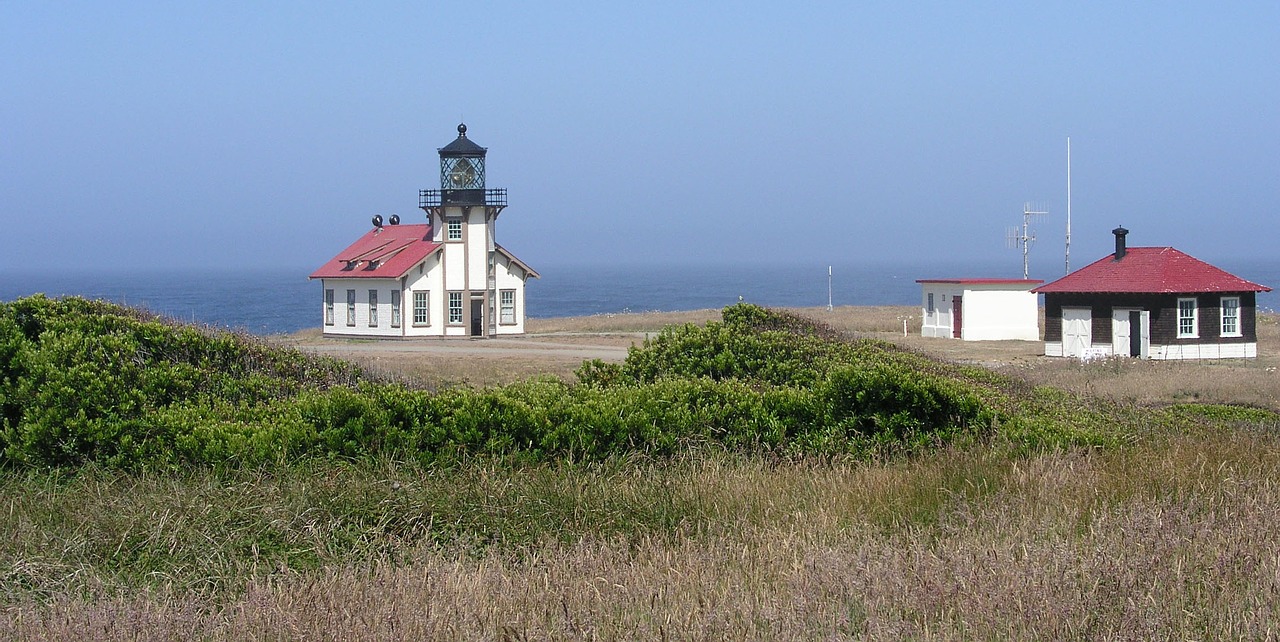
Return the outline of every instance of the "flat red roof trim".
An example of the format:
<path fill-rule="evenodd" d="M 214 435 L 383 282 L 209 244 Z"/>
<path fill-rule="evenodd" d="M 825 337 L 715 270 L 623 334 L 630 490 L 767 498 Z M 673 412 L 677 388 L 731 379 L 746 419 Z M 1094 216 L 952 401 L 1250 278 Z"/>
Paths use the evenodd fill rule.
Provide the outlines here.
<path fill-rule="evenodd" d="M 1032 285 L 1044 283 L 1044 279 L 1019 279 L 997 278 L 956 278 L 952 279 L 919 279 L 915 282 L 923 284 L 929 283 L 950 284 L 996 285 Z"/>

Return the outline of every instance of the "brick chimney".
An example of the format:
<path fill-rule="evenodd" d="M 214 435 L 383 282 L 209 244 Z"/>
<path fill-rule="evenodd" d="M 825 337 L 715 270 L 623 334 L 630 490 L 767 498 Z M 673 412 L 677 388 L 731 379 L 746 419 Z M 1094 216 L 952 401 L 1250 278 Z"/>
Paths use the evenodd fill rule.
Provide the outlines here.
<path fill-rule="evenodd" d="M 1126 253 L 1126 236 L 1129 231 L 1121 226 L 1114 229 L 1112 232 L 1115 236 L 1115 251 L 1113 260 L 1118 261 L 1122 259 Z"/>

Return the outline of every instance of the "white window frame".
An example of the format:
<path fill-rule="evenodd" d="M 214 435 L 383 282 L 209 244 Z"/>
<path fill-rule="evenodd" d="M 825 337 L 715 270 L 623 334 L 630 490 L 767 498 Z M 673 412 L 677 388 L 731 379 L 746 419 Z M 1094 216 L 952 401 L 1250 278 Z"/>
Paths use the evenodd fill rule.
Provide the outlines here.
<path fill-rule="evenodd" d="M 504 289 L 499 291 L 499 323 L 502 325 L 517 325 L 516 308 L 516 289 Z"/>
<path fill-rule="evenodd" d="M 325 306 L 324 311 L 324 321 L 325 325 L 330 326 L 334 325 L 334 316 L 335 292 L 333 288 L 329 288 L 324 290 L 324 302 Z"/>
<path fill-rule="evenodd" d="M 391 327 L 397 328 L 401 326 L 401 292 L 397 289 L 391 289 Z"/>
<path fill-rule="evenodd" d="M 346 326 L 356 326 L 356 289 L 347 289 L 347 313 Z"/>
<path fill-rule="evenodd" d="M 413 291 L 414 310 L 413 313 L 413 325 L 420 327 L 430 326 L 430 317 L 429 294 L 428 290 Z"/>
<path fill-rule="evenodd" d="M 459 241 L 463 240 L 463 220 L 459 217 L 447 217 L 445 222 L 446 228 L 446 241 Z"/>
<path fill-rule="evenodd" d="M 378 289 L 368 289 L 368 323 L 369 327 L 376 327 L 379 325 L 378 320 Z"/>
<path fill-rule="evenodd" d="M 1240 308 L 1241 302 L 1239 296 L 1225 296 L 1221 298 L 1220 307 L 1220 336 L 1227 337 L 1242 337 L 1242 331 L 1240 315 Z M 1229 303 L 1233 314 L 1228 315 Z"/>
<path fill-rule="evenodd" d="M 463 292 L 459 291 L 450 291 L 448 294 L 448 319 L 447 323 L 450 325 L 462 325 L 464 322 L 464 317 Z"/>
<path fill-rule="evenodd" d="M 1192 297 L 1179 297 L 1177 301 L 1177 338 L 1198 338 L 1198 302 L 1196 298 Z M 1184 321 L 1189 321 L 1191 326 L 1190 331 L 1184 330 Z M 1185 314 L 1189 310 L 1189 315 Z"/>

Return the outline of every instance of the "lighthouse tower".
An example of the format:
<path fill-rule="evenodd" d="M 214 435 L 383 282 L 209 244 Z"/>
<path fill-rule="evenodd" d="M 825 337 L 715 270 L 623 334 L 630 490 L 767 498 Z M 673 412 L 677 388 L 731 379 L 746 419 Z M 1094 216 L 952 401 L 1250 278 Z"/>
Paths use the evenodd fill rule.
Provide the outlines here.
<path fill-rule="evenodd" d="M 440 165 L 440 189 L 420 190 L 420 206 L 427 214 L 433 242 L 441 245 L 440 267 L 443 281 L 446 334 L 463 334 L 473 337 L 523 333 L 524 312 L 523 305 L 525 278 L 538 275 L 496 243 L 496 221 L 507 205 L 506 189 L 488 187 L 486 183 L 486 149 L 468 138 L 466 124 L 459 124 L 457 139 L 438 150 Z"/>

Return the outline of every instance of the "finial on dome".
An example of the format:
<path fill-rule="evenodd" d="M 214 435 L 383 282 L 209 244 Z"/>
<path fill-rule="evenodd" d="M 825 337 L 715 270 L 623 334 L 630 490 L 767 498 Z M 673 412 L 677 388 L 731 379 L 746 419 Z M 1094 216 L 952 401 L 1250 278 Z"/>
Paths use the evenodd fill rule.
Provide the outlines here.
<path fill-rule="evenodd" d="M 457 128 L 458 134 L 459 132 L 459 137 L 465 138 L 467 129 L 465 123 L 460 123 Z"/>

